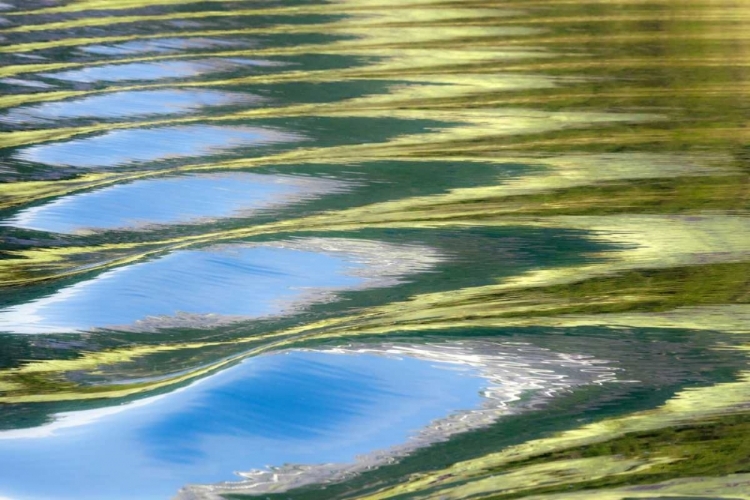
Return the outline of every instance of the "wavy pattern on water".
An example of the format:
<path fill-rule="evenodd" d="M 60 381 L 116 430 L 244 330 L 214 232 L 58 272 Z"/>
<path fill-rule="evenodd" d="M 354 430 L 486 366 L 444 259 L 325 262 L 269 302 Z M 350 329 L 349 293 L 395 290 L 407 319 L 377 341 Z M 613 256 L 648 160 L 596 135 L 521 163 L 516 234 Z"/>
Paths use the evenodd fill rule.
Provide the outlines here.
<path fill-rule="evenodd" d="M 278 470 L 270 487 L 267 470 L 248 472 L 242 482 L 188 487 L 180 498 L 218 498 L 221 493 L 272 494 L 310 498 L 651 498 L 657 495 L 747 498 L 746 447 L 750 390 L 746 338 L 750 321 L 750 132 L 748 7 L 732 0 L 369 1 L 306 2 L 79 0 L 52 6 L 34 2 L 3 11 L 0 115 L 2 236 L 0 335 L 0 401 L 8 411 L 2 429 L 39 426 L 56 414 L 100 409 L 179 390 L 262 354 L 295 349 L 375 352 L 394 338 L 427 352 L 434 342 L 489 342 L 520 341 L 564 358 L 568 352 L 617 363 L 620 383 L 601 389 L 571 387 L 526 410 L 521 421 L 507 414 L 374 459 L 366 468 L 355 464 Z M 264 308 L 229 307 L 226 319 L 195 306 L 189 269 L 209 269 L 198 280 L 227 288 L 226 304 L 250 291 L 229 277 L 262 275 Z M 213 203 L 223 178 L 260 186 L 284 184 L 295 192 Z M 265 247 L 275 255 L 308 255 L 310 267 L 340 260 L 347 271 L 322 278 L 290 261 L 279 267 L 245 256 Z M 128 296 L 141 305 L 162 294 L 162 308 L 118 321 L 105 302 Z M 148 221 L 149 210 L 117 210 L 125 196 L 161 214 Z M 91 299 L 85 290 L 104 286 L 115 295 Z M 133 45 L 146 41 L 169 43 L 169 52 Z M 83 212 L 98 199 L 106 212 L 95 218 Z M 152 269 L 144 286 L 124 278 Z M 182 178 L 198 184 L 182 191 L 167 187 Z M 175 198 L 154 203 L 155 185 Z M 293 308 L 273 301 L 294 293 Z M 206 209 L 189 206 L 203 193 Z M 177 258 L 185 263 L 158 271 Z"/>

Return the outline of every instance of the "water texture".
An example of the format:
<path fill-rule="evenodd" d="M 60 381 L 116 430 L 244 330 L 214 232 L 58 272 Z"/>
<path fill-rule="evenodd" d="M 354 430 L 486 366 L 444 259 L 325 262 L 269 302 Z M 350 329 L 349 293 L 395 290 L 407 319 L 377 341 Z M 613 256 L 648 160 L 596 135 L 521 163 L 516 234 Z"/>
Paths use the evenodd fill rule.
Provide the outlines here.
<path fill-rule="evenodd" d="M 20 159 L 56 166 L 71 166 L 79 168 L 108 168 L 130 163 L 143 163 L 166 159 L 204 155 L 246 145 L 299 140 L 298 136 L 268 129 L 241 126 L 235 127 L 208 125 L 188 125 L 161 128 L 120 130 L 109 132 L 99 136 L 71 141 L 30 147 L 18 155 Z"/>
<path fill-rule="evenodd" d="M 163 90 L 128 91 L 117 93 L 92 96 L 78 100 L 46 103 L 13 109 L 8 112 L 0 119 L 6 124 L 40 125 L 46 122 L 62 122 L 66 120 L 89 119 L 99 120 L 106 119 L 117 119 L 155 115 L 174 115 L 194 112 L 208 107 L 227 106 L 240 103 L 260 103 L 264 99 L 251 94 L 205 90 Z"/>
<path fill-rule="evenodd" d="M 47 478 L 43 487 L 34 489 L 31 498 L 152 498 L 169 497 L 187 482 L 216 482 L 232 479 L 234 470 L 261 468 L 270 463 L 323 461 L 346 462 L 363 452 L 406 439 L 409 430 L 420 428 L 450 410 L 478 406 L 483 381 L 476 374 L 452 372 L 425 361 L 359 356 L 340 357 L 329 354 L 299 352 L 258 357 L 180 390 L 107 410 L 91 410 L 57 416 L 61 424 L 56 427 L 41 427 L 34 433 L 0 433 L 3 467 L 17 470 L 14 481 L 4 480 L 3 494 L 24 494 L 25 486 L 41 474 Z M 61 462 L 60 457 L 69 454 L 77 458 Z M 19 465 L 19 454 L 30 459 Z M 110 451 L 119 450 L 115 458 Z M 86 469 L 86 475 L 75 472 Z"/>
<path fill-rule="evenodd" d="M 226 48 L 227 47 L 247 45 L 241 42 L 203 38 L 190 38 L 186 39 L 174 38 L 172 39 L 158 39 L 141 41 L 137 40 L 111 45 L 93 45 L 80 47 L 80 50 L 89 53 L 108 56 L 115 55 L 129 55 L 141 53 L 154 53 L 187 52 L 198 49 Z"/>
<path fill-rule="evenodd" d="M 295 176 L 263 175 L 241 172 L 210 174 L 194 174 L 137 180 L 54 200 L 42 205 L 23 210 L 8 220 L 5 224 L 27 229 L 60 233 L 72 233 L 101 230 L 142 228 L 172 224 L 198 224 L 214 219 L 247 216 L 258 210 L 292 203 L 346 189 L 345 183 L 325 179 Z"/>
<path fill-rule="evenodd" d="M 515 499 L 750 498 L 748 326 L 750 322 L 750 92 L 750 6 L 734 0 L 291 1 L 219 0 L 3 0 L 0 14 L 0 497 L 14 500 L 95 499 Z"/>
<path fill-rule="evenodd" d="M 203 60 L 199 59 L 190 61 L 172 61 L 141 63 L 132 63 L 116 65 L 106 65 L 78 70 L 66 71 L 57 73 L 39 74 L 41 76 L 53 79 L 75 82 L 88 83 L 104 81 L 112 82 L 134 80 L 159 80 L 169 78 L 182 78 L 196 76 L 206 73 L 214 72 L 229 71 L 239 66 L 274 66 L 274 62 L 261 60 L 237 59 L 209 59 Z"/>

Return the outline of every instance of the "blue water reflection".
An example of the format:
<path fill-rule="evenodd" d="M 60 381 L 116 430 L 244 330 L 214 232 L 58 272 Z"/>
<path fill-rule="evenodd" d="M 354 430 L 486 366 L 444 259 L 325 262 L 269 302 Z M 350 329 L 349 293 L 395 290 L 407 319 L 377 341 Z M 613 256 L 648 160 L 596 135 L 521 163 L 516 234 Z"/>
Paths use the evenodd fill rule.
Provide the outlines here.
<path fill-rule="evenodd" d="M 4 310 L 0 314 L 0 330 L 21 333 L 65 332 L 95 328 L 133 325 L 137 320 L 159 317 L 158 325 L 172 325 L 176 321 L 189 324 L 202 321 L 214 322 L 283 313 L 293 306 L 323 299 L 325 290 L 355 287 L 366 280 L 350 273 L 364 266 L 342 257 L 309 251 L 257 246 L 234 245 L 209 249 L 178 251 L 155 260 L 108 271 L 94 279 L 65 288 L 50 296 Z"/>
<path fill-rule="evenodd" d="M 457 410 L 477 408 L 481 401 L 480 391 L 487 385 L 475 372 L 453 371 L 452 365 L 408 358 L 398 359 L 369 355 L 341 355 L 319 352 L 291 352 L 254 358 L 185 389 L 125 406 L 58 415 L 58 422 L 27 430 L 0 432 L 0 495 L 21 495 L 25 499 L 164 499 L 172 497 L 181 486 L 191 483 L 211 483 L 239 479 L 233 472 L 291 463 L 349 462 L 362 453 L 401 444 L 415 431 Z"/>
<path fill-rule="evenodd" d="M 247 46 L 252 44 L 247 42 L 213 39 L 196 37 L 198 38 L 166 38 L 146 40 L 135 40 L 113 45 L 93 45 L 81 47 L 79 50 L 94 54 L 110 56 L 117 55 L 125 55 L 139 53 L 169 53 L 213 48 L 226 47 Z"/>
<path fill-rule="evenodd" d="M 239 172 L 233 173 L 185 175 L 137 181 L 61 198 L 40 206 L 26 209 L 1 224 L 29 229 L 60 233 L 74 233 L 84 230 L 93 230 L 146 227 L 156 224 L 190 223 L 206 221 L 210 219 L 246 215 L 252 210 L 265 208 L 304 199 L 340 188 L 341 184 L 330 180 L 299 177 L 266 175 Z"/>
<path fill-rule="evenodd" d="M 164 159 L 204 155 L 244 146 L 269 144 L 299 140 L 301 136 L 270 129 L 240 126 L 190 125 L 146 129 L 133 129 L 117 130 L 98 136 L 30 147 L 20 152 L 17 157 L 25 160 L 60 166 L 69 166 L 83 168 L 104 168 L 133 163 L 159 160 Z"/>
<path fill-rule="evenodd" d="M 47 121 L 88 118 L 119 118 L 155 115 L 180 114 L 198 110 L 204 107 L 233 105 L 262 102 L 263 98 L 250 94 L 209 90 L 161 89 L 163 90 L 128 91 L 92 96 L 77 100 L 53 102 L 13 109 L 0 117 L 0 122 L 9 123 L 39 123 Z"/>
<path fill-rule="evenodd" d="M 26 87 L 36 89 L 49 89 L 54 87 L 54 86 L 44 82 L 32 80 L 13 78 L 4 78 L 0 79 L 0 83 L 5 85 L 14 86 Z"/>
<path fill-rule="evenodd" d="M 112 82 L 134 80 L 154 80 L 168 78 L 185 78 L 215 72 L 228 71 L 243 67 L 271 67 L 282 65 L 273 61 L 239 58 L 222 59 L 184 60 L 176 60 L 119 64 L 112 64 L 89 67 L 82 69 L 40 74 L 45 77 L 60 80 L 83 83 L 90 83 L 102 81 Z"/>

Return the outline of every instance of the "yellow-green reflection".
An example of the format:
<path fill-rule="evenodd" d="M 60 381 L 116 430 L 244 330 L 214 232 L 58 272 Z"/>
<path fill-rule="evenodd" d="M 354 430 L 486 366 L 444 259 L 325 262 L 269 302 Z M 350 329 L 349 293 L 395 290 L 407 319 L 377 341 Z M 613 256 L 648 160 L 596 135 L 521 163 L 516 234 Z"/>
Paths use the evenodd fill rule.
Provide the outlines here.
<path fill-rule="evenodd" d="M 542 171 L 480 187 L 456 188 L 440 194 L 406 197 L 229 228 L 207 227 L 180 235 L 166 231 L 106 243 L 84 240 L 67 245 L 6 251 L 0 266 L 0 283 L 17 286 L 72 277 L 131 263 L 178 249 L 248 238 L 359 231 L 377 228 L 424 229 L 518 226 L 578 231 L 610 249 L 569 267 L 550 265 L 487 284 L 435 292 L 430 291 L 295 326 L 228 338 L 127 346 L 82 353 L 74 359 L 37 360 L 0 372 L 0 401 L 7 403 L 119 398 L 167 388 L 212 373 L 247 356 L 304 342 L 482 328 L 598 326 L 612 331 L 629 327 L 719 331 L 740 344 L 748 331 L 748 281 L 750 266 L 747 100 L 750 38 L 742 26 L 750 15 L 749 7 L 731 1 L 677 0 L 482 2 L 464 6 L 429 0 L 408 3 L 349 0 L 316 6 L 145 15 L 126 12 L 7 28 L 4 34 L 100 26 L 112 27 L 163 20 L 217 18 L 228 14 L 298 16 L 318 14 L 343 16 L 317 24 L 279 24 L 272 27 L 18 41 L 0 50 L 13 53 L 174 36 L 217 36 L 328 33 L 349 39 L 295 46 L 208 52 L 217 57 L 289 57 L 313 54 L 375 57 L 362 65 L 336 69 L 291 68 L 270 74 L 9 95 L 0 99 L 0 107 L 76 98 L 99 93 L 165 87 L 219 87 L 378 80 L 389 84 L 385 92 L 326 103 L 304 103 L 175 119 L 108 123 L 5 132 L 0 138 L 6 147 L 24 147 L 119 129 L 203 122 L 226 122 L 315 117 L 436 121 L 429 132 L 396 134 L 390 139 L 351 145 L 308 146 L 255 157 L 159 167 L 148 171 L 89 172 L 61 180 L 28 180 L 0 185 L 0 207 L 9 208 L 140 178 L 178 172 L 326 164 L 343 170 L 375 161 L 392 160 L 534 164 Z M 588 447 L 677 426 L 707 426 L 728 415 L 743 414 L 750 386 L 747 372 L 732 381 L 680 392 L 659 407 L 595 422 L 469 460 L 386 487 L 364 498 L 391 498 L 402 494 L 432 499 L 524 495 L 534 498 L 638 498 L 648 494 L 608 478 L 660 484 L 660 493 L 742 498 L 744 476 L 716 478 L 690 468 L 689 445 L 659 446 L 660 453 L 616 453 L 617 446 L 600 448 L 592 457 Z M 84 385 L 71 374 L 94 374 L 117 368 L 127 375 L 135 364 L 166 355 L 211 349 L 222 354 L 178 374 L 166 372 L 146 382 L 124 376 L 120 384 Z M 38 10 L 36 14 L 135 9 L 147 4 L 141 1 L 104 2 L 91 0 Z M 6 76 L 108 64 L 104 58 L 91 63 L 58 62 L 8 65 L 0 73 Z M 190 53 L 122 58 L 123 63 L 190 58 Z M 683 482 L 656 474 L 685 475 Z M 567 491 L 573 485 L 594 491 Z M 162 0 L 157 5 L 188 4 Z"/>

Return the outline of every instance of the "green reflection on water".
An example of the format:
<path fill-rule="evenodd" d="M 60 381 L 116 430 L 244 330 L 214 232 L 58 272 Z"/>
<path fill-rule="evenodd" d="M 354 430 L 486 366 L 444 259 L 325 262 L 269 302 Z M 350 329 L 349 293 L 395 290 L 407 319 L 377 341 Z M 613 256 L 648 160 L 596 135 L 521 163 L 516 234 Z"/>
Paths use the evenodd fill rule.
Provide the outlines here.
<path fill-rule="evenodd" d="M 309 487 L 293 492 L 294 498 L 644 498 L 688 493 L 713 498 L 747 498 L 745 402 L 750 395 L 744 335 L 749 332 L 750 223 L 747 218 L 750 168 L 748 7 L 737 2 L 698 0 L 475 2 L 466 3 L 342 0 L 326 4 L 269 6 L 253 11 L 243 2 L 220 9 L 213 3 L 86 0 L 38 10 L 37 14 L 72 14 L 58 20 L 20 11 L 9 16 L 1 76 L 46 80 L 37 73 L 110 64 L 112 60 L 74 50 L 79 46 L 171 37 L 262 38 L 258 48 L 201 50 L 201 56 L 267 58 L 292 64 L 256 73 L 239 71 L 172 81 L 82 84 L 59 83 L 51 90 L 31 92 L 5 84 L 2 108 L 129 90 L 194 87 L 259 92 L 272 102 L 256 109 L 237 107 L 166 119 L 72 122 L 3 130 L 2 214 L 69 195 L 127 181 L 178 172 L 238 170 L 332 177 L 355 183 L 351 191 L 241 219 L 197 226 L 62 237 L 11 228 L 4 229 L 4 259 L 0 261 L 3 305 L 16 305 L 116 268 L 174 251 L 222 242 L 278 240 L 303 235 L 346 237 L 426 244 L 450 256 L 432 272 L 387 289 L 347 292 L 347 301 L 316 305 L 293 316 L 213 329 L 173 329 L 144 334 L 124 331 L 40 338 L 3 337 L 0 401 L 14 403 L 3 416 L 3 427 L 29 426 L 54 413 L 170 390 L 254 354 L 288 346 L 337 345 L 356 340 L 498 337 L 613 359 L 625 367 L 624 378 L 640 380 L 626 389 L 582 389 L 543 409 L 453 439 L 329 489 Z M 145 165 L 140 168 L 83 173 L 18 162 L 18 148 L 91 136 L 113 130 L 186 123 L 275 126 L 309 137 L 307 144 Z M 126 56 L 122 63 L 189 59 L 194 53 Z M 188 19 L 207 23 L 175 30 L 158 23 Z M 14 54 L 42 54 L 44 62 L 19 59 Z M 106 25 L 107 35 L 84 30 Z"/>

